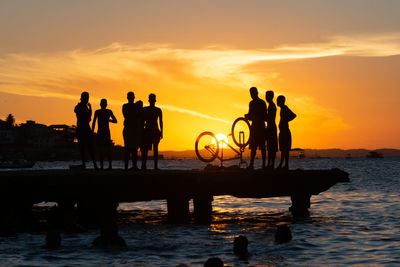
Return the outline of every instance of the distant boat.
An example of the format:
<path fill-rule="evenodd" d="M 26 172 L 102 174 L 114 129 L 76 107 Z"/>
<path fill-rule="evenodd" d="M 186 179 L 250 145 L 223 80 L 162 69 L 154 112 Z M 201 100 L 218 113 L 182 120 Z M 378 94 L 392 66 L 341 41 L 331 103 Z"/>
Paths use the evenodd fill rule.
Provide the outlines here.
<path fill-rule="evenodd" d="M 347 159 L 351 159 L 352 157 L 350 153 L 349 152 L 345 158 Z"/>
<path fill-rule="evenodd" d="M 371 151 L 365 156 L 368 158 L 384 158 L 383 154 L 376 151 Z"/>
<path fill-rule="evenodd" d="M 36 162 L 37 161 L 31 161 L 20 159 L 16 159 L 18 160 L 8 161 L 4 161 L 0 162 L 0 168 L 5 168 L 9 169 L 14 168 L 32 168 Z"/>

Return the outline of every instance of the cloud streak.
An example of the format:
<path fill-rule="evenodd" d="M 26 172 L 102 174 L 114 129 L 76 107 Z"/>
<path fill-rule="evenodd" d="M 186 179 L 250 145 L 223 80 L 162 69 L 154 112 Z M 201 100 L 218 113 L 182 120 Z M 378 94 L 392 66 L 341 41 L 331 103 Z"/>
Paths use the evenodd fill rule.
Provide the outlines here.
<path fill-rule="evenodd" d="M 0 59 L 0 76 L 2 83 L 28 80 L 34 85 L 43 80 L 51 78 L 49 85 L 60 80 L 68 80 L 69 78 L 86 77 L 93 79 L 118 79 L 127 72 L 136 72 L 149 75 L 161 75 L 157 68 L 157 64 L 151 64 L 158 60 L 170 60 L 187 64 L 191 68 L 191 74 L 199 76 L 224 76 L 238 70 L 245 65 L 260 61 L 271 61 L 294 60 L 342 55 L 357 56 L 383 56 L 400 55 L 400 33 L 389 33 L 384 35 L 337 36 L 329 37 L 326 42 L 282 46 L 270 49 L 246 50 L 223 48 L 185 49 L 174 48 L 165 44 L 150 44 L 133 46 L 117 43 L 92 51 L 77 50 L 52 54 L 39 54 L 35 55 L 19 54 L 11 54 Z"/>
<path fill-rule="evenodd" d="M 164 44 L 149 44 L 134 46 L 117 43 L 92 51 L 77 50 L 50 54 L 10 54 L 0 59 L 0 91 L 10 93 L 29 96 L 52 97 L 67 99 L 76 99 L 76 95 L 86 88 L 99 88 L 99 93 L 109 94 L 112 88 L 156 86 L 160 84 L 168 84 L 172 88 L 182 88 L 186 90 L 191 88 L 191 81 L 207 79 L 223 84 L 227 87 L 242 88 L 261 79 L 260 74 L 246 71 L 244 67 L 256 62 L 267 61 L 286 61 L 335 56 L 349 56 L 372 57 L 400 55 L 400 33 L 389 33 L 381 35 L 335 36 L 327 38 L 326 42 L 294 45 L 287 45 L 269 49 L 249 50 L 210 47 L 202 49 L 180 49 Z M 195 110 L 180 107 L 176 104 L 165 102 L 164 108 L 170 111 L 184 113 L 189 115 L 226 123 L 231 123 L 223 119 L 201 113 Z M 280 74 L 272 72 L 264 75 L 270 75 L 269 79 L 275 79 Z"/>

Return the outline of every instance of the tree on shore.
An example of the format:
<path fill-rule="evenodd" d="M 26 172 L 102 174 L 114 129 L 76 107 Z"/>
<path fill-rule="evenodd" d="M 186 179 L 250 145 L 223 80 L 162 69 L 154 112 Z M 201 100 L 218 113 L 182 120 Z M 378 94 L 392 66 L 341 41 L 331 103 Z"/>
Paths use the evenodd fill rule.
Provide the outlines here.
<path fill-rule="evenodd" d="M 13 115 L 11 114 L 9 114 L 6 119 L 6 123 L 11 127 L 13 127 L 15 123 L 15 119 Z"/>

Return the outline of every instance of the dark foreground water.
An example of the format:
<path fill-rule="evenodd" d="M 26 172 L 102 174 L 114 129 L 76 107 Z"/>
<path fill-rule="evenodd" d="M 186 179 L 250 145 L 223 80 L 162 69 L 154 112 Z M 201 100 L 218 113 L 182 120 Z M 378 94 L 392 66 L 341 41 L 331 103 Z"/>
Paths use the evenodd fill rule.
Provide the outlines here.
<path fill-rule="evenodd" d="M 123 214 L 124 222 L 119 232 L 128 244 L 126 249 L 119 250 L 115 249 L 105 250 L 94 248 L 91 242 L 99 235 L 99 231 L 91 231 L 77 235 L 62 234 L 62 248 L 51 250 L 43 248 L 46 233 L 21 233 L 11 237 L 0 237 L 0 266 L 202 266 L 209 257 L 220 257 L 227 266 L 318 266 L 322 265 L 339 266 L 343 265 L 372 266 L 380 265 L 393 266 L 400 266 L 400 158 L 368 159 L 293 159 L 291 168 L 322 169 L 337 167 L 350 173 L 350 183 L 337 184 L 328 191 L 312 197 L 311 215 L 309 219 L 295 221 L 287 210 L 290 205 L 290 198 L 250 199 L 238 199 L 230 196 L 216 197 L 213 203 L 214 211 L 214 222 L 210 225 L 171 225 L 166 222 L 166 201 L 141 202 L 132 204 L 123 202 L 119 208 Z M 246 235 L 249 241 L 249 259 L 239 260 L 233 253 L 233 238 L 238 235 Z M 186 169 L 199 168 L 205 165 L 196 160 L 165 160 L 160 163 L 162 169 L 175 168 Z M 288 224 L 292 231 L 293 239 L 290 243 L 274 244 L 274 231 L 279 224 Z M 65 168 L 72 162 L 57 162 L 55 163 L 39 163 L 33 168 Z M 122 167 L 122 162 L 115 162 L 115 167 Z"/>

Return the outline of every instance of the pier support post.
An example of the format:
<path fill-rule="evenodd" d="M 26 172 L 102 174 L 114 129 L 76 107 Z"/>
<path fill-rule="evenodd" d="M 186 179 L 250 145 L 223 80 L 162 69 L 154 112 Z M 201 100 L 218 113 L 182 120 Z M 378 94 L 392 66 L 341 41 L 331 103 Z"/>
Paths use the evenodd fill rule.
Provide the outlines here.
<path fill-rule="evenodd" d="M 209 224 L 212 220 L 212 206 L 213 196 L 206 195 L 202 195 L 200 196 L 194 197 L 193 202 L 195 219 L 196 223 L 205 224 Z"/>
<path fill-rule="evenodd" d="M 0 231 L 0 235 L 11 235 L 17 232 L 20 232 L 32 227 L 33 218 L 32 217 L 32 208 L 33 204 L 31 202 L 18 199 L 1 199 L 0 210 L 1 210 Z"/>
<path fill-rule="evenodd" d="M 117 212 L 118 202 L 114 200 L 110 199 L 100 200 L 99 203 L 102 209 L 101 213 L 100 232 L 100 236 L 93 241 L 93 245 L 97 247 L 108 248 L 119 248 L 126 247 L 126 243 L 123 238 L 118 235 Z"/>
<path fill-rule="evenodd" d="M 309 216 L 309 213 L 308 209 L 310 206 L 310 201 L 311 195 L 308 193 L 299 193 L 291 195 L 292 206 L 289 209 L 294 217 L 305 217 Z"/>
<path fill-rule="evenodd" d="M 60 214 L 63 217 L 59 218 L 61 219 L 62 226 L 61 224 L 60 227 L 65 230 L 64 231 L 68 233 L 77 231 L 76 230 L 76 225 L 78 220 L 75 211 L 75 204 L 76 202 L 70 199 L 64 199 L 58 201 L 58 207 Z"/>
<path fill-rule="evenodd" d="M 79 221 L 81 225 L 88 229 L 95 229 L 100 226 L 103 211 L 103 207 L 99 199 L 95 198 L 93 199 L 87 199 L 79 200 L 77 204 L 78 210 Z"/>
<path fill-rule="evenodd" d="M 189 199 L 186 197 L 176 197 L 172 198 L 168 198 L 167 201 L 168 217 L 168 221 L 171 223 L 187 223 L 189 219 Z"/>

